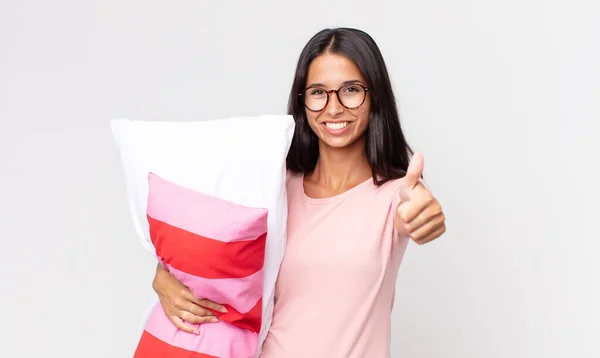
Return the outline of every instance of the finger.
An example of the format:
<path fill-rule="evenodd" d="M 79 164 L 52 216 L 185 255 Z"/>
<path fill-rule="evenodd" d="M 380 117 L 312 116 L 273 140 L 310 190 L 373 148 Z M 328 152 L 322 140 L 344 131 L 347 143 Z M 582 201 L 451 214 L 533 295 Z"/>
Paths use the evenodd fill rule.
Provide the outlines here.
<path fill-rule="evenodd" d="M 406 189 L 413 189 L 417 184 L 422 175 L 424 166 L 424 158 L 421 152 L 416 152 L 411 159 L 405 177 L 405 181 Z"/>
<path fill-rule="evenodd" d="M 192 312 L 186 311 L 180 311 L 178 316 L 186 322 L 193 324 L 211 323 L 215 323 L 219 321 L 219 319 L 211 314 L 197 315 L 190 313 Z"/>
<path fill-rule="evenodd" d="M 432 221 L 432 219 L 442 214 L 443 213 L 439 204 L 435 200 L 431 199 L 426 202 L 422 211 L 413 218 L 406 223 L 407 230 L 412 233 L 420 228 L 424 225 Z"/>
<path fill-rule="evenodd" d="M 211 309 L 218 312 L 227 313 L 227 309 L 223 306 L 212 301 L 207 299 L 199 299 L 198 301 L 197 299 L 197 304 L 203 307 Z"/>
<path fill-rule="evenodd" d="M 210 311 L 192 302 L 188 302 L 184 307 L 182 307 L 181 311 L 185 311 L 189 312 L 194 315 L 202 317 L 205 316 L 214 316 L 214 314 Z"/>
<path fill-rule="evenodd" d="M 186 323 L 179 317 L 171 315 L 167 316 L 172 323 L 173 323 L 176 328 L 180 330 L 191 334 L 195 334 L 198 335 L 199 333 L 198 329 L 195 327 L 191 325 Z"/>
<path fill-rule="evenodd" d="M 209 308 L 222 313 L 228 313 L 227 309 L 223 306 L 212 301 L 207 299 L 200 299 L 195 296 L 190 290 L 186 288 L 186 289 L 181 292 L 183 298 L 188 301 L 198 306 Z M 181 310 L 190 306 L 184 307 L 179 307 Z"/>
<path fill-rule="evenodd" d="M 410 200 L 399 203 L 401 204 L 398 207 L 397 212 L 400 218 L 404 224 L 411 223 L 422 211 L 426 209 L 428 203 L 424 203 L 417 200 Z"/>
<path fill-rule="evenodd" d="M 445 224 L 442 224 L 439 228 L 426 237 L 418 241 L 416 241 L 417 244 L 422 245 L 432 241 L 436 239 L 442 235 L 446 230 Z"/>
<path fill-rule="evenodd" d="M 409 231 L 409 235 L 413 240 L 418 241 L 429 236 L 432 233 L 436 231 L 439 227 L 443 225 L 444 219 L 442 212 L 438 214 L 429 218 L 425 224 L 415 230 Z"/>

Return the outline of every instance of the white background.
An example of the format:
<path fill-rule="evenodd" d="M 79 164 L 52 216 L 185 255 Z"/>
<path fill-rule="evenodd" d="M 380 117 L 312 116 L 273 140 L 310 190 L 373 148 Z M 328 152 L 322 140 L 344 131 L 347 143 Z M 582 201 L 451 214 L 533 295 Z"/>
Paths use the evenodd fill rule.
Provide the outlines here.
<path fill-rule="evenodd" d="M 390 68 L 408 141 L 425 155 L 425 178 L 446 210 L 448 231 L 444 238 L 425 246 L 410 245 L 400 270 L 393 321 L 392 356 L 416 358 L 599 357 L 600 313 L 598 242 L 600 135 L 600 12 L 598 2 L 533 0 L 292 1 L 1 0 L 0 13 L 0 357 L 131 357 L 136 344 L 138 325 L 150 299 L 154 263 L 136 239 L 128 214 L 120 166 L 107 121 L 115 117 L 179 120 L 284 112 L 297 58 L 311 36 L 323 27 L 344 26 L 364 28 L 378 43 Z"/>

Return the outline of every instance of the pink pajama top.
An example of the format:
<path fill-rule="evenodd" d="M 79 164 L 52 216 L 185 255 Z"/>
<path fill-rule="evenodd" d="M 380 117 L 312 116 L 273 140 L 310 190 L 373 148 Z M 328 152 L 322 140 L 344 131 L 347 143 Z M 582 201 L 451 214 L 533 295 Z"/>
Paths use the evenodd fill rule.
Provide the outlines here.
<path fill-rule="evenodd" d="M 395 231 L 393 223 L 395 210 L 400 200 L 397 192 L 399 180 L 393 180 L 379 187 L 370 179 L 337 196 L 321 199 L 310 198 L 305 194 L 302 175 L 289 174 L 288 189 L 288 233 L 285 253 L 276 283 L 273 320 L 262 349 L 261 358 L 385 358 L 390 356 L 391 315 L 394 299 L 396 277 L 409 239 L 401 236 Z"/>

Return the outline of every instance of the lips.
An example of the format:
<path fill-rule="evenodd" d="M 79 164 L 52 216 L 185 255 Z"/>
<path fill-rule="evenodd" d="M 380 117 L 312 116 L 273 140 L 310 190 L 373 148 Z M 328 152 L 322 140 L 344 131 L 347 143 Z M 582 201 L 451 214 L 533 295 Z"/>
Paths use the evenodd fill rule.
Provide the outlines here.
<path fill-rule="evenodd" d="M 325 129 L 325 130 L 329 135 L 336 136 L 340 136 L 347 132 L 351 126 L 352 122 L 346 121 L 340 121 L 336 122 L 324 122 L 323 125 Z"/>
<path fill-rule="evenodd" d="M 340 130 L 346 127 L 349 123 L 350 122 L 326 122 L 325 125 L 328 128 L 334 130 Z"/>

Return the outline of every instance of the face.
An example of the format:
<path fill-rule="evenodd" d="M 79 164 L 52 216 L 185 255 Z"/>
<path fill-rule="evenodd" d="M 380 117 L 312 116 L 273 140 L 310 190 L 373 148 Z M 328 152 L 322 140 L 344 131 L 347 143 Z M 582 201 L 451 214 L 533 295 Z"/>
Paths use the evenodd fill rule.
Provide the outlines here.
<path fill-rule="evenodd" d="M 314 59 L 309 68 L 306 86 L 305 101 L 313 109 L 319 110 L 314 112 L 306 108 L 306 113 L 309 125 L 320 140 L 320 144 L 335 148 L 341 148 L 349 146 L 363 140 L 369 122 L 370 100 L 368 91 L 364 92 L 362 85 L 366 88 L 366 83 L 357 66 L 349 59 L 339 55 L 326 53 Z M 347 86 L 337 93 L 333 92 L 329 93 L 329 100 L 324 108 L 320 109 L 326 100 L 326 91 L 337 90 L 343 86 Z M 351 109 L 346 108 L 342 103 L 349 107 L 359 107 Z"/>

